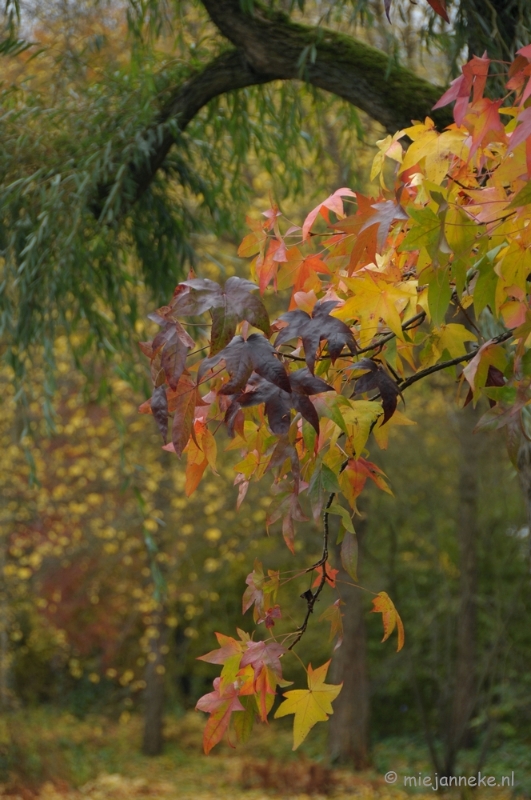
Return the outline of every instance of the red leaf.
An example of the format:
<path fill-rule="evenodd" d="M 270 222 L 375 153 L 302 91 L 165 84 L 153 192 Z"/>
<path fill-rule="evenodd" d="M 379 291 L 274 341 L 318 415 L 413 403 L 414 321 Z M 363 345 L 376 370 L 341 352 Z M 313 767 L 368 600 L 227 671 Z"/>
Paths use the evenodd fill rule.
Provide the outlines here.
<path fill-rule="evenodd" d="M 344 196 L 355 197 L 355 193 L 348 188 L 342 188 L 337 190 L 324 201 L 317 206 L 309 213 L 304 222 L 302 229 L 302 235 L 303 241 L 309 237 L 311 228 L 318 215 L 321 213 L 323 215 L 323 208 L 334 211 L 338 216 L 343 216 L 343 203 L 341 198 Z"/>
<path fill-rule="evenodd" d="M 206 754 L 222 739 L 229 725 L 232 712 L 246 710 L 239 699 L 236 687 L 232 683 L 225 686 L 223 692 L 220 691 L 221 678 L 214 679 L 214 691 L 201 697 L 197 702 L 196 709 L 207 712 L 211 715 L 205 727 L 203 739 L 204 750 Z"/>
<path fill-rule="evenodd" d="M 282 680 L 282 674 L 280 658 L 286 651 L 283 646 L 275 642 L 263 642 L 265 641 L 251 642 L 247 642 L 247 650 L 244 654 L 241 661 L 241 667 L 243 668 L 248 665 L 252 665 L 255 675 L 255 679 L 265 666 L 269 667 L 277 677 L 278 679 Z"/>
<path fill-rule="evenodd" d="M 429 4 L 435 12 L 437 14 L 441 17 L 447 22 L 449 23 L 449 18 L 447 13 L 445 0 L 428 0 Z"/>
<path fill-rule="evenodd" d="M 180 457 L 188 442 L 191 434 L 194 420 L 195 408 L 197 397 L 197 388 L 191 379 L 186 376 L 182 376 L 177 386 L 175 393 L 172 397 L 172 404 L 175 408 L 172 429 L 172 441 L 176 454 Z"/>
<path fill-rule="evenodd" d="M 336 577 L 339 571 L 328 566 L 326 568 L 326 581 L 332 588 L 336 588 Z M 323 566 L 318 566 L 315 570 L 317 575 L 312 585 L 312 588 L 320 585 L 323 573 Z"/>

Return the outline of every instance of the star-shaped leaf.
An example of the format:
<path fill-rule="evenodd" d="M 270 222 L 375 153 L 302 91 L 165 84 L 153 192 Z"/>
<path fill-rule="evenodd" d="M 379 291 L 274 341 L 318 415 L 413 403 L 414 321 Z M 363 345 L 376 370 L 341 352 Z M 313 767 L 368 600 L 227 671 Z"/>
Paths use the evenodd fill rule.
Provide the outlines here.
<path fill-rule="evenodd" d="M 299 309 L 285 313 L 280 317 L 280 321 L 287 321 L 288 325 L 279 332 L 275 342 L 277 348 L 288 341 L 297 338 L 301 338 L 305 353 L 305 358 L 309 370 L 313 375 L 317 351 L 321 341 L 326 339 L 328 351 L 333 362 L 338 358 L 346 345 L 352 354 L 357 353 L 357 345 L 350 328 L 341 321 L 330 316 L 330 311 L 337 305 L 337 301 L 327 301 L 316 304 L 312 316 Z"/>
<path fill-rule="evenodd" d="M 336 577 L 339 571 L 327 565 L 326 570 L 326 575 L 325 579 L 328 584 L 334 589 L 336 585 Z M 312 588 L 320 585 L 323 573 L 323 566 L 319 566 L 314 570 L 317 574 L 313 583 Z"/>
<path fill-rule="evenodd" d="M 242 658 L 241 663 L 242 668 L 248 665 L 252 665 L 256 679 L 264 667 L 270 668 L 278 679 L 282 679 L 282 673 L 281 669 L 280 658 L 286 651 L 283 646 L 275 642 L 266 642 L 262 641 L 256 642 L 249 641 L 247 644 L 247 649 Z"/>
<path fill-rule="evenodd" d="M 362 370 L 366 371 L 356 381 L 355 394 L 365 393 L 375 389 L 379 392 L 382 402 L 382 406 L 384 411 L 383 424 L 392 416 L 396 409 L 397 405 L 398 396 L 402 396 L 398 386 L 387 373 L 382 366 L 372 360 L 367 358 L 363 358 L 352 367 L 357 371 Z"/>
<path fill-rule="evenodd" d="M 261 299 L 252 294 L 258 287 L 250 281 L 233 276 L 228 279 L 223 288 L 217 282 L 207 279 L 191 279 L 183 282 L 177 287 L 171 306 L 173 315 L 198 315 L 210 311 L 212 318 L 211 345 L 211 355 L 217 353 L 225 347 L 234 336 L 238 323 L 245 320 L 269 335 L 269 319 L 267 311 Z"/>
<path fill-rule="evenodd" d="M 331 661 L 328 661 L 314 671 L 310 663 L 308 669 L 308 689 L 302 690 L 291 690 L 284 694 L 284 702 L 280 705 L 275 714 L 275 719 L 290 714 L 295 714 L 294 725 L 293 750 L 297 749 L 304 740 L 313 726 L 320 721 L 326 721 L 333 712 L 332 703 L 341 691 L 342 685 L 329 685 L 324 682 Z"/>
<path fill-rule="evenodd" d="M 275 354 L 273 347 L 265 337 L 259 334 L 252 334 L 246 339 L 236 335 L 229 344 L 215 355 L 203 360 L 198 371 L 198 381 L 200 381 L 207 371 L 214 368 L 223 360 L 231 379 L 220 391 L 220 394 L 230 395 L 242 390 L 245 386 L 253 370 L 264 379 L 287 393 L 291 393 L 291 385 L 285 369 Z"/>
<path fill-rule="evenodd" d="M 247 576 L 246 580 L 247 588 L 244 593 L 242 601 L 242 613 L 245 613 L 254 603 L 254 616 L 255 622 L 264 617 L 266 600 L 269 607 L 276 597 L 279 585 L 279 575 L 278 571 L 268 570 L 268 578 L 265 576 L 261 562 L 257 558 L 254 563 L 254 570 Z"/>
<path fill-rule="evenodd" d="M 296 409 L 319 433 L 319 418 L 316 410 L 308 395 L 333 390 L 324 380 L 310 374 L 305 367 L 289 374 L 291 393 L 286 392 L 258 376 L 252 376 L 247 388 L 251 390 L 237 396 L 234 401 L 237 407 L 248 407 L 264 403 L 269 425 L 273 433 L 281 435 L 288 432 L 291 422 L 291 408 Z M 230 418 L 235 413 L 229 409 L 226 416 Z"/>
<path fill-rule="evenodd" d="M 160 351 L 161 359 L 161 366 L 168 384 L 172 389 L 176 389 L 179 380 L 184 370 L 189 349 L 194 348 L 194 341 L 186 332 L 179 322 L 165 322 L 163 329 L 153 338 L 151 361 Z"/>
<path fill-rule="evenodd" d="M 201 697 L 196 704 L 196 709 L 209 713 L 210 717 L 205 727 L 203 738 L 204 751 L 207 755 L 215 745 L 220 742 L 229 726 L 231 716 L 234 711 L 246 711 L 241 702 L 235 684 L 230 684 L 221 689 L 221 680 L 218 676 L 214 681 L 214 691 Z"/>

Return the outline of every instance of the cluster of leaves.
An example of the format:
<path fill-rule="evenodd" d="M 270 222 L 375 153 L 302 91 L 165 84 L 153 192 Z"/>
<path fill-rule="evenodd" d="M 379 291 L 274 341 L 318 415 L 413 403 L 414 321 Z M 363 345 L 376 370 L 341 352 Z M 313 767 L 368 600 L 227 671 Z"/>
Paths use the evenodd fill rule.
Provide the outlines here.
<path fill-rule="evenodd" d="M 207 657 L 225 665 L 213 692 L 197 706 L 213 713 L 204 739 L 207 751 L 221 736 L 233 711 L 244 711 L 240 698 L 254 695 L 258 714 L 265 720 L 276 685 L 283 685 L 279 659 L 301 639 L 324 585 L 336 588 L 335 572 L 329 565 L 329 514 L 340 515 L 343 567 L 356 580 L 354 515 L 357 499 L 369 478 L 382 490 L 390 491 L 383 472 L 366 457 L 370 434 L 385 449 L 390 426 L 405 422 L 396 402 L 405 388 L 436 370 L 455 368 L 461 382 L 467 382 L 473 403 L 485 395 L 493 404 L 478 426 L 505 428 L 512 457 L 520 439 L 522 409 L 531 402 L 531 316 L 528 297 L 531 146 L 531 110 L 525 105 L 531 93 L 531 46 L 521 49 L 510 69 L 507 86 L 513 105 L 483 97 L 491 61 L 474 56 L 436 106 L 455 101 L 455 122 L 440 134 L 429 118 L 379 142 L 371 176 L 380 182 L 380 196 L 371 198 L 341 187 L 316 207 L 300 227 L 290 224 L 284 232 L 282 215 L 276 205 L 265 213 L 265 222 L 249 221 L 251 231 L 240 245 L 240 255 L 253 258 L 250 269 L 256 283 L 233 277 L 224 286 L 192 277 L 178 285 L 170 302 L 152 317 L 163 329 L 152 342 L 141 345 L 151 362 L 154 393 L 140 410 L 153 413 L 164 437 L 173 414 L 171 442 L 164 448 L 187 458 L 187 491 L 191 493 L 213 459 L 212 428 L 224 424 L 242 458 L 237 467 L 241 503 L 250 481 L 274 472 L 268 526 L 281 519 L 284 538 L 292 552 L 296 522 L 324 514 L 324 539 L 321 559 L 301 573 L 317 571 L 316 584 L 303 595 L 308 610 L 301 626 L 258 643 L 243 636 Z M 256 602 L 255 621 L 270 631 L 283 613 L 280 605 L 269 605 L 276 598 L 278 577 L 272 572 L 266 581 L 260 567 L 249 576 L 243 609 Z M 296 746 L 314 723 L 330 713 L 329 701 L 336 689 L 328 688 L 324 702 L 289 696 L 282 713 L 304 706 L 294 725 Z M 373 609 L 382 613 L 386 638 L 396 625 L 401 648 L 404 630 L 389 596 L 378 594 Z M 261 295 L 271 288 L 278 292 L 290 291 L 288 311 L 271 323 Z M 336 634 L 341 628 L 340 597 L 325 615 Z M 326 667 L 308 673 L 310 694 L 321 690 Z M 246 651 L 262 654 L 255 670 Z M 406 150 L 401 141 L 406 135 L 412 143 Z"/>

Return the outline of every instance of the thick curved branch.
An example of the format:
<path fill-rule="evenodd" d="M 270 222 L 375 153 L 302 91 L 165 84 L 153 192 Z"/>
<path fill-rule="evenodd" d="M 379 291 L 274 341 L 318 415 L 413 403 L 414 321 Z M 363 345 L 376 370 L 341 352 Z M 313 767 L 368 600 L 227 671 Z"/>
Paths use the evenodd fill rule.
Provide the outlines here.
<path fill-rule="evenodd" d="M 140 166 L 131 164 L 131 177 L 135 186 L 131 201 L 137 201 L 147 189 L 154 178 L 157 171 L 163 164 L 170 149 L 175 142 L 175 134 L 167 130 L 161 138 L 155 134 L 155 130 L 162 124 L 173 118 L 179 131 L 183 132 L 189 124 L 205 105 L 216 97 L 231 91 L 272 81 L 277 76 L 256 72 L 240 51 L 231 49 L 214 59 L 201 71 L 179 86 L 157 117 L 151 133 L 147 131 L 146 139 L 152 139 L 149 158 Z M 109 193 L 110 186 L 102 184 L 99 188 L 97 200 L 92 204 L 95 215 L 99 217 Z"/>
<path fill-rule="evenodd" d="M 284 14 L 272 11 L 255 1 L 252 15 L 241 10 L 239 0 L 201 0 L 218 30 L 244 53 L 249 64 L 259 73 L 273 73 L 284 80 L 300 78 L 314 86 L 339 96 L 362 110 L 379 122 L 391 133 L 411 124 L 411 119 L 423 119 L 440 96 L 443 90 L 402 67 L 392 64 L 386 54 L 356 39 L 324 28 L 307 26 L 294 23 Z M 445 125 L 452 121 L 448 110 L 431 114 L 437 123 Z"/>
<path fill-rule="evenodd" d="M 238 0 L 203 0 L 203 4 L 220 33 L 237 47 L 218 56 L 202 70 L 179 87 L 159 115 L 156 126 L 173 118 L 178 129 L 183 131 L 204 106 L 214 98 L 231 91 L 276 80 L 299 79 L 342 98 L 365 112 L 392 133 L 429 113 L 441 127 L 451 122 L 450 112 L 446 109 L 432 113 L 431 108 L 442 93 L 442 89 L 417 76 L 409 70 L 392 64 L 384 53 L 362 42 L 330 30 L 293 23 L 283 14 L 270 12 L 264 7 L 256 4 L 253 16 L 243 12 Z M 141 167 L 131 165 L 131 176 L 135 186 L 131 199 L 135 202 L 146 191 L 175 141 L 175 135 L 168 131 L 160 138 L 153 132 L 150 156 Z M 98 217 L 104 207 L 110 187 L 101 186 L 93 208 Z"/>

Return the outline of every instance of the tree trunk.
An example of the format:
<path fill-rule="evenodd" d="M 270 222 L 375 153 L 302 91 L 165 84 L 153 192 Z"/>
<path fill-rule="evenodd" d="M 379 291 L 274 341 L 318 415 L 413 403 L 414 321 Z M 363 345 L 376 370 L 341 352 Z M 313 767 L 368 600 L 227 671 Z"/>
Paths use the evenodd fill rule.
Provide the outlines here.
<path fill-rule="evenodd" d="M 460 579 L 459 586 L 459 606 L 456 635 L 456 646 L 455 682 L 446 739 L 445 756 L 445 774 L 450 775 L 454 774 L 456 759 L 459 749 L 467 742 L 468 726 L 474 710 L 477 688 L 476 664 L 477 654 L 477 587 L 479 528 L 478 519 L 478 500 L 479 438 L 472 433 L 479 415 L 471 404 L 458 413 L 457 426 L 460 446 L 459 497 L 459 511 L 457 533 L 458 538 Z"/>
<path fill-rule="evenodd" d="M 329 756 L 332 763 L 349 765 L 358 770 L 366 769 L 370 764 L 369 743 L 370 690 L 367 669 L 365 610 L 363 606 L 363 594 L 361 590 L 341 583 L 341 597 L 344 602 L 344 642 L 333 655 L 331 683 L 343 682 L 343 688 L 334 707 L 334 713 L 329 720 Z M 356 528 L 358 540 L 358 577 L 362 564 L 363 541 L 365 530 L 365 521 L 358 521 Z M 338 579 L 353 582 L 351 577 L 341 568 Z M 340 564 L 339 545 L 336 549 L 336 562 Z"/>
<path fill-rule="evenodd" d="M 518 432 L 513 430 L 513 436 L 519 436 L 520 442 L 517 454 L 517 463 L 519 479 L 526 507 L 528 531 L 528 547 L 527 558 L 531 567 L 531 443 Z"/>
<path fill-rule="evenodd" d="M 163 749 L 163 719 L 165 692 L 165 681 L 164 648 L 167 642 L 168 630 L 165 621 L 165 608 L 160 608 L 158 617 L 154 620 L 152 635 L 149 640 L 150 648 L 145 673 L 145 679 L 146 685 L 144 693 L 144 730 L 142 751 L 145 755 L 154 756 L 161 754 Z"/>

